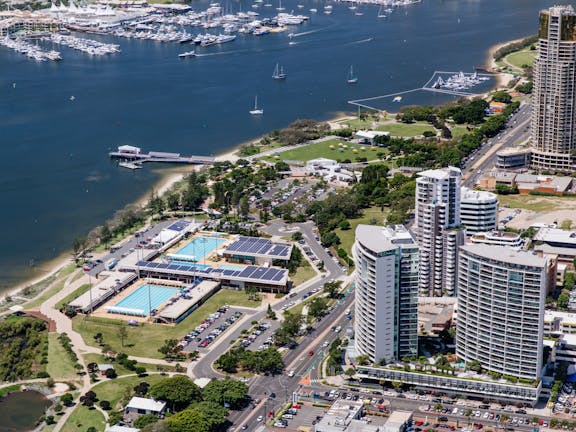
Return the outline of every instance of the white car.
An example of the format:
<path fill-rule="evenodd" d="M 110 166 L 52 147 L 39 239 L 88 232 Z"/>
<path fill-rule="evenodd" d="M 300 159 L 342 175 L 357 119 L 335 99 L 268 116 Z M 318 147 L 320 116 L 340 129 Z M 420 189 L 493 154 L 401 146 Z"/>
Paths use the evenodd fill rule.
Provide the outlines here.
<path fill-rule="evenodd" d="M 288 374 L 289 377 L 293 377 L 295 375 L 295 371 L 294 370 L 290 370 Z"/>
<path fill-rule="evenodd" d="M 263 420 L 263 416 L 259 415 L 261 416 L 258 416 L 256 420 L 257 422 L 261 422 Z"/>

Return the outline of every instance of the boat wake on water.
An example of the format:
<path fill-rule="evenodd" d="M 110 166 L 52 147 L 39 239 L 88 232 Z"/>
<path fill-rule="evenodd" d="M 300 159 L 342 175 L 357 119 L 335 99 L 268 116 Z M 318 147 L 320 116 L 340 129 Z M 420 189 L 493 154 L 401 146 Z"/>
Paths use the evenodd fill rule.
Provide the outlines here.
<path fill-rule="evenodd" d="M 318 29 L 304 32 L 296 33 L 290 33 L 289 36 L 292 37 L 297 37 L 311 34 L 320 32 L 335 27 L 335 25 L 331 25 L 329 26 L 323 27 Z"/>
<path fill-rule="evenodd" d="M 372 41 L 375 39 L 372 37 L 369 38 L 356 41 L 349 42 L 344 44 L 343 46 L 350 45 L 365 43 L 367 43 Z"/>

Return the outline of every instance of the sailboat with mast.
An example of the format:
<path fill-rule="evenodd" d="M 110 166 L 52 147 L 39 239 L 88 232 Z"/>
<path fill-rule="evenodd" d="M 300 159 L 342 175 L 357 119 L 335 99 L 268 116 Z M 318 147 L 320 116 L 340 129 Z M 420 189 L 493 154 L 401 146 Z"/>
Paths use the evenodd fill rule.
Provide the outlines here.
<path fill-rule="evenodd" d="M 350 84 L 354 84 L 358 82 L 358 77 L 354 74 L 353 67 L 351 64 L 347 79 L 347 83 Z"/>
<path fill-rule="evenodd" d="M 272 78 L 276 80 L 282 80 L 286 79 L 287 75 L 284 71 L 283 67 L 278 64 L 277 62 L 273 73 Z"/>
<path fill-rule="evenodd" d="M 260 108 L 258 108 L 258 100 L 256 95 L 255 97 L 254 108 L 248 112 L 252 115 L 262 115 L 264 111 Z"/>

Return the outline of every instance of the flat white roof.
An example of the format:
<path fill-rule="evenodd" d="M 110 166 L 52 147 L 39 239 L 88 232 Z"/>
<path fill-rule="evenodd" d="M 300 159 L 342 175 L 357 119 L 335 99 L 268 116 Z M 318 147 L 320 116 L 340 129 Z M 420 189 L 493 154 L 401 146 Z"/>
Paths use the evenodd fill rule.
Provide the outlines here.
<path fill-rule="evenodd" d="M 356 229 L 356 241 L 375 253 L 383 252 L 405 246 L 411 246 L 415 247 L 416 243 L 411 233 L 403 225 L 386 226 L 366 225 L 360 224 Z"/>
<path fill-rule="evenodd" d="M 556 228 L 547 228 L 545 227 L 540 229 L 533 239 L 536 241 L 540 241 L 552 243 L 562 243 L 566 245 L 572 245 L 576 247 L 576 230 L 564 230 Z"/>
<path fill-rule="evenodd" d="M 467 187 L 463 186 L 461 188 L 461 203 L 468 202 L 476 202 L 497 201 L 497 195 L 493 193 L 485 191 L 475 190 Z"/>
<path fill-rule="evenodd" d="M 446 167 L 446 168 L 430 170 L 422 171 L 418 173 L 418 177 L 425 177 L 437 179 L 441 180 L 442 179 L 446 179 L 456 175 L 461 176 L 461 169 L 454 167 Z"/>
<path fill-rule="evenodd" d="M 137 428 L 133 428 L 124 426 L 115 425 L 106 429 L 105 432 L 140 432 L 140 429 Z"/>
<path fill-rule="evenodd" d="M 506 263 L 524 266 L 538 267 L 542 268 L 546 267 L 547 259 L 540 257 L 529 252 L 519 250 L 515 250 L 509 247 L 495 245 L 477 244 L 470 244 L 461 246 L 461 250 L 480 257 L 490 260 L 494 260 L 501 261 Z"/>
<path fill-rule="evenodd" d="M 400 428 L 408 421 L 412 418 L 413 412 L 409 411 L 393 411 L 388 418 L 384 426 L 385 430 L 392 431 L 390 430 L 400 431 Z"/>
<path fill-rule="evenodd" d="M 152 399 L 137 397 L 133 397 L 125 408 L 144 410 L 155 412 L 160 412 L 164 410 L 166 406 L 166 402 L 158 401 Z"/>

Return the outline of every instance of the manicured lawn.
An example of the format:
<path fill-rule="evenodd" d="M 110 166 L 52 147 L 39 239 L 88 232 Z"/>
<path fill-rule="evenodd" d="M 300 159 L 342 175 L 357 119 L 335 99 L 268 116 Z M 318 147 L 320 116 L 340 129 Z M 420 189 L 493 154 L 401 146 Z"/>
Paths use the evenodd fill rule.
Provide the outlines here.
<path fill-rule="evenodd" d="M 55 305 L 55 308 L 59 310 L 60 309 L 65 305 L 69 304 L 72 301 L 89 290 L 90 286 L 89 284 L 83 284 L 76 290 L 67 296 Z"/>
<path fill-rule="evenodd" d="M 58 339 L 58 333 L 48 333 L 48 358 L 47 371 L 53 379 L 68 379 L 77 377 L 76 370 L 72 361 L 68 353 L 64 349 Z"/>
<path fill-rule="evenodd" d="M 500 207 L 506 206 L 506 205 L 512 208 L 518 208 L 535 211 L 536 212 L 549 212 L 557 210 L 565 210 L 576 209 L 576 198 L 564 197 L 537 196 L 529 195 L 499 195 L 498 198 L 500 203 Z"/>
<path fill-rule="evenodd" d="M 525 65 L 532 66 L 534 62 L 534 59 L 536 55 L 537 51 L 524 50 L 518 52 L 512 53 L 507 56 L 507 61 L 514 66 L 521 69 Z"/>
<path fill-rule="evenodd" d="M 458 138 L 469 132 L 466 127 L 467 126 L 455 126 L 451 128 L 452 137 L 454 138 Z"/>
<path fill-rule="evenodd" d="M 299 285 L 316 276 L 316 272 L 310 263 L 305 260 L 305 265 L 299 267 L 294 275 L 290 276 L 294 284 L 294 287 L 299 286 Z"/>
<path fill-rule="evenodd" d="M 358 118 L 353 118 L 355 119 L 348 119 L 341 122 L 340 123 L 350 128 L 358 130 L 365 129 L 370 129 L 374 120 L 370 119 L 362 120 Z"/>
<path fill-rule="evenodd" d="M 297 148 L 281 152 L 277 156 L 269 156 L 265 158 L 272 161 L 277 160 L 300 161 L 304 162 L 322 157 L 339 161 L 347 159 L 355 163 L 358 157 L 365 157 L 368 161 L 377 159 L 377 152 L 387 152 L 383 149 L 363 145 L 351 144 L 341 140 L 329 140 L 323 142 L 311 144 Z M 344 146 L 338 146 L 341 142 Z"/>
<path fill-rule="evenodd" d="M 86 344 L 98 347 L 93 337 L 98 332 L 102 333 L 104 342 L 117 352 L 123 352 L 129 355 L 152 358 L 162 358 L 162 354 L 157 351 L 160 346 L 164 344 L 164 340 L 174 338 L 179 339 L 201 323 L 207 316 L 225 304 L 249 307 L 257 307 L 261 302 L 255 302 L 247 299 L 245 292 L 222 289 L 208 300 L 182 322 L 175 326 L 156 324 L 146 324 L 136 327 L 126 326 L 128 336 L 125 341 L 125 346 L 121 347 L 121 341 L 118 335 L 119 325 L 126 321 L 101 318 L 86 318 L 82 316 L 78 316 L 73 319 L 73 329 L 81 334 Z"/>
<path fill-rule="evenodd" d="M 145 377 L 140 377 L 134 376 L 130 377 L 118 378 L 113 380 L 109 380 L 99 384 L 95 385 L 92 389 L 96 394 L 99 400 L 108 400 L 113 408 L 119 408 L 115 406 L 121 400 L 123 396 L 129 392 L 133 393 L 133 388 L 141 382 L 147 382 L 151 386 L 161 381 L 167 377 L 159 374 L 153 374 Z"/>
<path fill-rule="evenodd" d="M 105 431 L 105 418 L 98 410 L 94 409 L 91 410 L 84 406 L 78 405 L 74 410 L 61 430 L 63 432 L 85 432 L 88 428 L 93 427 L 99 432 Z"/>
<path fill-rule="evenodd" d="M 370 224 L 375 221 L 377 225 L 383 225 L 386 216 L 388 212 L 385 207 L 384 213 L 380 211 L 380 207 L 371 207 L 363 210 L 363 215 L 356 219 L 349 219 L 351 227 L 349 230 L 336 229 L 335 231 L 341 240 L 341 246 L 351 257 L 351 251 L 355 238 L 355 233 L 356 227 L 360 224 Z"/>
<path fill-rule="evenodd" d="M 124 367 L 120 364 L 115 362 L 111 362 L 110 360 L 106 360 L 104 356 L 100 354 L 87 354 L 83 356 L 86 364 L 93 362 L 99 364 L 107 363 L 112 364 L 118 376 L 126 375 L 130 374 L 134 374 L 134 371 L 129 370 Z M 137 367 L 143 367 L 149 372 L 158 372 L 157 364 L 143 363 L 138 362 Z M 166 366 L 162 365 L 163 370 L 167 372 L 174 371 L 174 368 L 170 366 Z"/>
<path fill-rule="evenodd" d="M 406 137 L 421 136 L 426 130 L 435 133 L 434 128 L 430 124 L 420 123 L 409 124 L 397 123 L 389 123 L 391 124 L 382 125 L 377 128 L 378 131 L 383 131 L 390 132 L 390 136 Z"/>

